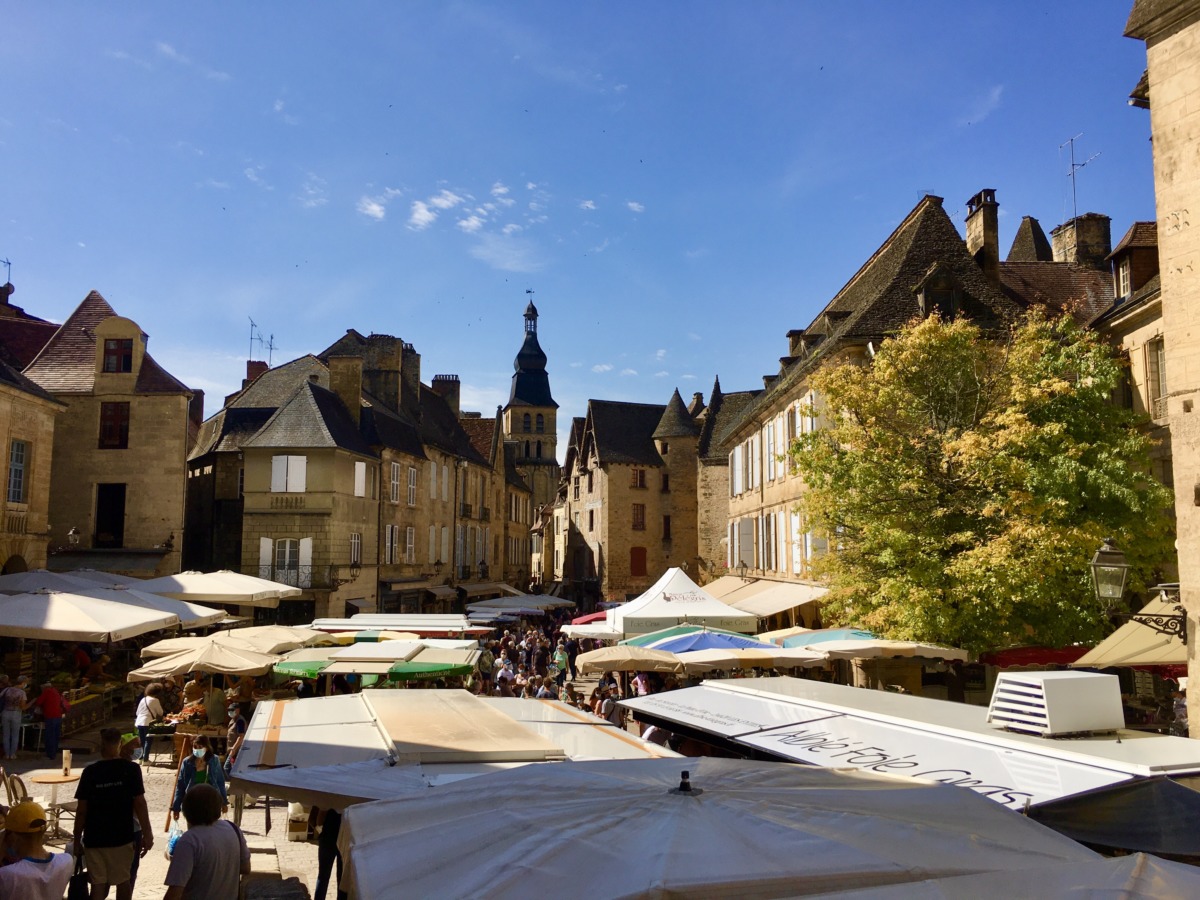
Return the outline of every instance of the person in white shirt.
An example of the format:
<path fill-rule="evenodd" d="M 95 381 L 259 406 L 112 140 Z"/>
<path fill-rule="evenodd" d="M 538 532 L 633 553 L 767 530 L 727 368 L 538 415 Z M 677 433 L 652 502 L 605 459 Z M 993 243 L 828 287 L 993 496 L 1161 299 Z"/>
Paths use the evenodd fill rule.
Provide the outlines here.
<path fill-rule="evenodd" d="M 142 751 L 141 761 L 143 765 L 148 764 L 152 739 L 149 735 L 149 726 L 163 718 L 164 710 L 159 697 L 163 690 L 162 685 L 156 682 L 148 686 L 136 709 L 135 716 L 135 727 L 141 743 Z"/>
<path fill-rule="evenodd" d="M 62 900 L 74 869 L 74 859 L 69 852 L 55 853 L 47 851 L 43 845 L 47 826 L 47 815 L 45 809 L 35 802 L 27 800 L 14 805 L 7 813 L 4 825 L 19 857 L 17 862 L 0 868 L 0 897 L 24 900 Z"/>

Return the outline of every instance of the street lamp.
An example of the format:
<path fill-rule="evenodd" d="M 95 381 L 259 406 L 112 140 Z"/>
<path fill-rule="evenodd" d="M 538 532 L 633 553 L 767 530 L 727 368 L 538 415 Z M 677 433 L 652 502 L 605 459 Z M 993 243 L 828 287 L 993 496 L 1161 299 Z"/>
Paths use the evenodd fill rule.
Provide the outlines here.
<path fill-rule="evenodd" d="M 1127 563 L 1125 555 L 1116 545 L 1112 538 L 1106 538 L 1093 557 L 1090 564 L 1095 594 L 1098 600 L 1107 608 L 1113 607 L 1123 597 L 1130 567 Z"/>
<path fill-rule="evenodd" d="M 1187 619 L 1185 607 L 1176 604 L 1173 613 L 1143 614 L 1118 611 L 1117 607 L 1124 594 L 1130 568 L 1123 553 L 1115 544 L 1112 538 L 1106 538 L 1090 563 L 1095 594 L 1109 616 L 1137 622 L 1160 634 L 1179 637 L 1182 643 L 1187 644 Z M 1159 586 L 1165 601 L 1167 594 L 1166 586 Z"/>

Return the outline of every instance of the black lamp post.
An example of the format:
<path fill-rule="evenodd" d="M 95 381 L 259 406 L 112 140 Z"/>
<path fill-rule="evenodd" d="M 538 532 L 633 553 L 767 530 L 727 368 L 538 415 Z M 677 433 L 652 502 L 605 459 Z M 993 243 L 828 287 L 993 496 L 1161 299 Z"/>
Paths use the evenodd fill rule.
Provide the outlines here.
<path fill-rule="evenodd" d="M 1131 613 L 1116 610 L 1124 594 L 1130 568 L 1123 553 L 1111 538 L 1106 538 L 1090 563 L 1095 594 L 1108 614 L 1113 617 L 1135 621 L 1160 634 L 1178 637 L 1186 646 L 1187 640 L 1187 620 L 1185 608 L 1181 604 L 1174 607 L 1174 613 L 1159 613 L 1155 614 Z M 1160 586 L 1165 600 L 1167 593 L 1164 586 Z"/>

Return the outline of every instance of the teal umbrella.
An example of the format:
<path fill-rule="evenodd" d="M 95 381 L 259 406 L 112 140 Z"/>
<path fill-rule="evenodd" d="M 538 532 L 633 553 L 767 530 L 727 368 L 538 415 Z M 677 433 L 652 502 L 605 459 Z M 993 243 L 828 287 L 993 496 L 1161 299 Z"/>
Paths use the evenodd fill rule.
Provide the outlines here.
<path fill-rule="evenodd" d="M 787 638 L 782 642 L 785 648 L 810 646 L 829 641 L 862 640 L 871 640 L 880 637 L 872 632 L 859 629 L 849 628 L 831 628 L 829 629 L 819 629 Z"/>

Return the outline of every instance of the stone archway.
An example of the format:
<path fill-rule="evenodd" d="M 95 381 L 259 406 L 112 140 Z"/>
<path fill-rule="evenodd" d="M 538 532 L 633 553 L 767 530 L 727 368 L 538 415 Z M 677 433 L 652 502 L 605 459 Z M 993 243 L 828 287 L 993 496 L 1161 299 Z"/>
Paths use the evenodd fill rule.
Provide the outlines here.
<path fill-rule="evenodd" d="M 29 571 L 29 567 L 27 561 L 21 555 L 15 554 L 8 558 L 0 570 L 0 574 L 11 574 Z"/>

